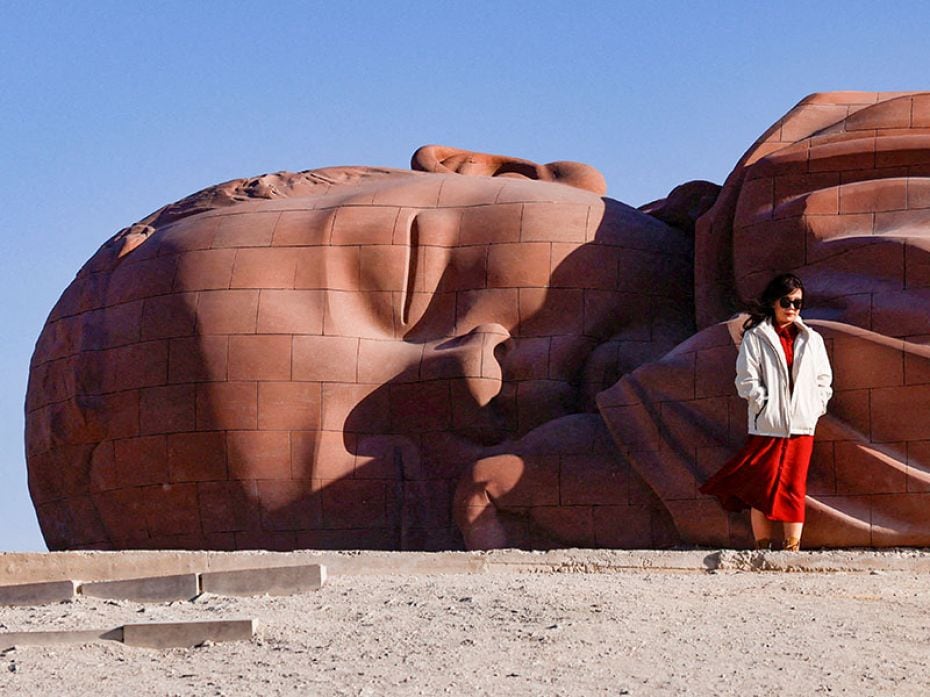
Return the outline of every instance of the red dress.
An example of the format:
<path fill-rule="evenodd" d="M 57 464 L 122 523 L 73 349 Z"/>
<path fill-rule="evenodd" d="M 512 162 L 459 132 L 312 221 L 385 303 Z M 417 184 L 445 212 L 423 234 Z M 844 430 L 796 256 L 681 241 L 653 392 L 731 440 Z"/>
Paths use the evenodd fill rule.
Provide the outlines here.
<path fill-rule="evenodd" d="M 749 435 L 745 444 L 736 455 L 732 458 L 700 488 L 700 493 L 715 496 L 725 510 L 740 511 L 750 507 L 763 512 L 769 520 L 787 522 L 804 522 L 807 475 L 815 438 L 811 435 L 792 435 L 786 438 L 769 436 Z M 776 329 L 786 356 L 789 376 L 793 365 L 793 344 L 799 330 L 792 324 L 784 328 Z"/>

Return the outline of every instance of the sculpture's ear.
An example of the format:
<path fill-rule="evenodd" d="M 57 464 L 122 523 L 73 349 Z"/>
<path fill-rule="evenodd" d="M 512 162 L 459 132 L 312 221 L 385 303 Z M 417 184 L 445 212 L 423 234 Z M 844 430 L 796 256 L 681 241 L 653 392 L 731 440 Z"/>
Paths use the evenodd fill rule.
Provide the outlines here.
<path fill-rule="evenodd" d="M 541 164 L 517 158 L 476 152 L 440 145 L 427 145 L 419 148 L 412 157 L 411 166 L 413 170 L 441 173 L 457 173 L 470 176 L 493 176 L 516 177 L 564 184 L 602 195 L 606 193 L 606 183 L 602 174 L 594 167 L 578 162 L 563 161 Z"/>

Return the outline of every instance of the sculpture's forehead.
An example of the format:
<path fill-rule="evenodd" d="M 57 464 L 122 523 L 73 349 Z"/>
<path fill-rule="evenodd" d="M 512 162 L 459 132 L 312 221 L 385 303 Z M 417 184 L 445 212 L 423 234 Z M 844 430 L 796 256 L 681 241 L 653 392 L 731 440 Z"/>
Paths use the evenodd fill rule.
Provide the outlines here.
<path fill-rule="evenodd" d="M 591 240 L 604 211 L 604 200 L 593 193 L 563 185 L 524 179 L 410 172 L 394 172 L 346 184 L 324 185 L 271 198 L 253 198 L 173 222 L 160 236 L 171 245 L 179 237 L 185 237 L 184 248 L 193 243 L 192 237 L 203 237 L 210 247 L 333 245 L 394 245 L 408 242 L 411 228 L 417 218 L 421 232 L 427 235 L 419 242 L 444 246 L 459 244 L 552 241 L 582 243 Z"/>
<path fill-rule="evenodd" d="M 292 194 L 264 199 L 249 199 L 230 208 L 220 209 L 205 215 L 235 212 L 239 214 L 255 211 L 326 209 L 347 206 L 393 206 L 423 209 L 434 208 L 449 208 L 514 203 L 563 203 L 591 205 L 601 201 L 600 197 L 590 192 L 565 185 L 519 178 L 479 176 L 468 176 L 417 172 L 393 171 L 351 182 L 315 186 L 309 189 L 295 189 Z"/>

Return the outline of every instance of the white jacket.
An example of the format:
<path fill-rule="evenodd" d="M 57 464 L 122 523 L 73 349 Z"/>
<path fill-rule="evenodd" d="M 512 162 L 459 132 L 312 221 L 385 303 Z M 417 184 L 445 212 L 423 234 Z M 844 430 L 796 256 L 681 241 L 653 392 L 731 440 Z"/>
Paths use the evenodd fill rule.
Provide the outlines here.
<path fill-rule="evenodd" d="M 737 376 L 735 382 L 739 395 L 748 401 L 748 430 L 750 434 L 781 437 L 797 434 L 813 434 L 819 417 L 826 413 L 826 406 L 832 394 L 832 372 L 822 336 L 797 318 L 795 322 L 799 330 L 794 345 L 794 359 L 793 363 L 794 391 L 790 387 L 786 357 L 770 318 L 745 332 L 740 347 L 736 365 Z"/>

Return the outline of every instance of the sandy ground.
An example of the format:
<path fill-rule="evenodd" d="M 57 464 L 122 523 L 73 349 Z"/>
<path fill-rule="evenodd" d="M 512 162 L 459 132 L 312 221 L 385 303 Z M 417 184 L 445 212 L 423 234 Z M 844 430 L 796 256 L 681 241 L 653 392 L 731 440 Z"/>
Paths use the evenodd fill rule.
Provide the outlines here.
<path fill-rule="evenodd" d="M 204 595 L 191 602 L 146 605 L 81 598 L 76 601 L 37 608 L 0 608 L 0 630 L 109 627 L 129 622 L 255 617 L 261 621 L 260 635 L 251 641 L 209 645 L 193 649 L 150 650 L 109 643 L 70 647 L 19 647 L 0 654 L 0 693 L 22 695 L 295 695 L 441 695 L 445 694 L 570 695 L 928 695 L 930 687 L 930 577 L 902 572 L 809 574 L 770 572 L 684 573 L 631 571 L 607 573 L 495 573 L 468 575 L 343 576 L 331 578 L 321 591 L 290 597 L 230 598 Z"/>

